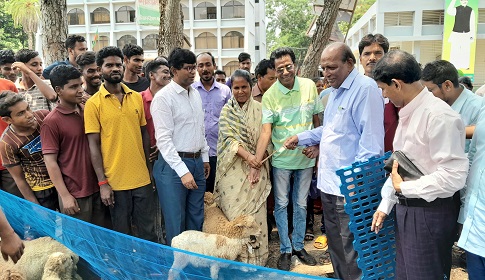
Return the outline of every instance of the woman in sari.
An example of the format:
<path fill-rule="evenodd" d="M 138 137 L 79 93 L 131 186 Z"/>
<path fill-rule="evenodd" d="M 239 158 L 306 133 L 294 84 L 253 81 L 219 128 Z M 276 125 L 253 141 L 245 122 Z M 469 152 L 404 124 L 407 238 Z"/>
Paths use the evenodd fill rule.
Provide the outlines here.
<path fill-rule="evenodd" d="M 251 78 L 249 72 L 237 69 L 231 78 L 233 96 L 223 108 L 220 115 L 219 124 L 217 167 L 214 195 L 219 206 L 230 221 L 243 214 L 252 215 L 261 228 L 262 234 L 256 239 L 260 246 L 257 250 L 249 248 L 238 260 L 244 262 L 262 266 L 266 264 L 268 257 L 268 245 L 266 212 L 266 201 L 271 189 L 269 177 L 269 166 L 267 161 L 261 165 L 254 156 L 262 125 L 262 113 L 261 104 L 253 100 L 251 93 Z"/>

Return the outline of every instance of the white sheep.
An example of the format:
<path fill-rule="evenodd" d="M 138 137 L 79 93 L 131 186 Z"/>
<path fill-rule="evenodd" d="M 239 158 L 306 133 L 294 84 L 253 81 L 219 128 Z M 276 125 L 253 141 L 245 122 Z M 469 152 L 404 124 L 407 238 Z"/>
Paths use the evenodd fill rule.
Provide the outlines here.
<path fill-rule="evenodd" d="M 233 224 L 233 233 L 240 233 L 237 237 L 231 238 L 217 234 L 212 234 L 195 231 L 185 231 L 172 239 L 172 247 L 205 255 L 231 260 L 235 260 L 245 249 L 244 245 L 250 241 L 250 236 L 260 236 L 261 230 L 251 215 L 248 219 L 240 223 Z M 174 251 L 174 261 L 170 270 L 169 279 L 174 279 L 175 276 L 189 264 L 195 267 L 210 267 L 210 270 L 212 279 L 219 279 L 218 275 L 220 268 L 229 266 L 229 264 L 218 263 L 213 261 L 185 254 L 185 253 Z"/>

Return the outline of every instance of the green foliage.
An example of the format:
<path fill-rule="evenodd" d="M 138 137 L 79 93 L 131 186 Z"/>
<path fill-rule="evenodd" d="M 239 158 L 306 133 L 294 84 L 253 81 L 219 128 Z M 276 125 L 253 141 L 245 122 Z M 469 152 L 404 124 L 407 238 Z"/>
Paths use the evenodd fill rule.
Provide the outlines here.
<path fill-rule="evenodd" d="M 266 15 L 268 19 L 267 35 L 268 53 L 279 47 L 285 46 L 294 48 L 297 56 L 299 58 L 298 50 L 306 51 L 311 42 L 311 38 L 306 36 L 306 32 L 309 27 L 314 16 L 313 12 L 313 8 L 310 1 L 306 0 L 266 0 Z"/>
<path fill-rule="evenodd" d="M 15 51 L 20 49 L 26 47 L 27 35 L 23 32 L 22 27 L 15 27 L 13 22 L 12 15 L 5 13 L 5 1 L 3 0 L 0 3 L 0 49 L 11 49 Z"/>
<path fill-rule="evenodd" d="M 340 22 L 338 23 L 339 27 L 343 34 L 346 34 L 351 27 L 364 15 L 367 11 L 376 1 L 377 0 L 357 0 L 357 4 L 350 24 L 347 22 Z"/>

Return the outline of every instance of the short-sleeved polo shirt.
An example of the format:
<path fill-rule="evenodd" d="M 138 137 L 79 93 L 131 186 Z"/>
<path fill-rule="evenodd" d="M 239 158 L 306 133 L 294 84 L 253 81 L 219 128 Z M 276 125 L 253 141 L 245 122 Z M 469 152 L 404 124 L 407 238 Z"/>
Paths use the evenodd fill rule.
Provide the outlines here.
<path fill-rule="evenodd" d="M 114 94 L 110 94 L 102 84 L 100 90 L 87 101 L 84 113 L 85 131 L 86 134 L 95 133 L 100 133 L 101 149 L 105 174 L 111 186 L 114 191 L 129 190 L 144 186 L 150 184 L 150 179 L 144 152 L 140 127 L 146 125 L 143 103 L 141 95 L 137 92 L 133 91 L 121 83 L 124 93 L 122 105 Z"/>
<path fill-rule="evenodd" d="M 57 154 L 57 161 L 66 187 L 71 195 L 76 198 L 80 198 L 87 197 L 99 191 L 99 187 L 97 183 L 97 178 L 91 162 L 89 146 L 87 137 L 84 132 L 83 105 L 79 106 L 80 113 L 74 110 L 65 107 L 60 104 L 48 114 L 43 123 L 41 128 L 42 150 L 43 154 Z"/>
<path fill-rule="evenodd" d="M 313 128 L 313 115 L 317 114 L 323 111 L 323 105 L 319 100 L 317 90 L 313 81 L 309 79 L 299 77 L 295 77 L 294 85 L 292 89 L 287 89 L 278 81 L 271 86 L 263 96 L 262 101 L 263 116 L 262 121 L 263 124 L 272 123 L 272 141 L 276 152 L 272 160 L 272 165 L 278 168 L 292 170 L 303 169 L 315 166 L 315 160 L 307 158 L 300 149 L 279 151 L 285 140 L 289 137 Z"/>

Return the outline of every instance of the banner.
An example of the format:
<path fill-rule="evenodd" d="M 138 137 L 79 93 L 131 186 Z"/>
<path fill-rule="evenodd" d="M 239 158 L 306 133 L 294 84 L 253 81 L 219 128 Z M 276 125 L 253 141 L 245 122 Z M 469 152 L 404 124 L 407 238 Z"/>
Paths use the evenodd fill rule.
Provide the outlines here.
<path fill-rule="evenodd" d="M 137 18 L 139 26 L 140 25 L 146 25 L 159 26 L 160 21 L 159 2 L 158 0 L 138 0 L 137 3 L 137 10 L 138 14 Z"/>
<path fill-rule="evenodd" d="M 469 76 L 473 81 L 475 62 L 477 25 L 478 17 L 478 4 L 479 0 L 445 0 L 444 34 L 443 38 L 442 59 L 449 61 L 466 76 Z"/>

